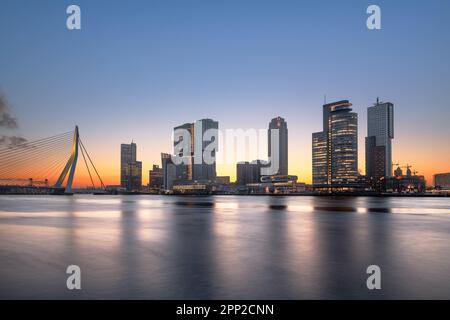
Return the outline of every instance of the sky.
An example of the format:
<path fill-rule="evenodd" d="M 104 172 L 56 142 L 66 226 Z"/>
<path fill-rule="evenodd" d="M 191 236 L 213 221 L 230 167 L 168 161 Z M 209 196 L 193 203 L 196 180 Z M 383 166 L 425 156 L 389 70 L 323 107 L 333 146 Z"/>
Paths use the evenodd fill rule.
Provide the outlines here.
<path fill-rule="evenodd" d="M 364 174 L 364 138 L 366 134 L 367 110 L 378 98 L 395 104 L 395 137 L 393 141 L 393 162 L 411 165 L 431 183 L 433 173 L 450 172 L 450 107 L 450 27 L 448 20 L 450 1 L 401 1 L 173 0 L 127 1 L 1 0 L 0 5 L 0 92 L 7 97 L 11 112 L 20 125 L 15 129 L 0 128 L 0 133 L 24 137 L 30 141 L 69 131 L 78 125 L 82 139 L 106 184 L 119 184 L 120 144 L 135 141 L 138 147 L 138 160 L 143 161 L 143 182 L 147 183 L 149 170 L 153 164 L 160 164 L 160 153 L 171 151 L 171 134 L 173 127 L 202 118 L 218 120 L 220 129 L 266 129 L 271 118 L 281 116 L 286 119 L 289 131 L 289 173 L 298 175 L 300 181 L 311 183 L 311 133 L 322 130 L 322 106 L 325 94 L 328 102 L 344 99 L 350 100 L 359 118 L 359 168 Z M 367 8 L 371 3 L 381 7 L 381 31 L 366 28 Z M 68 30 L 66 9 L 72 3 L 81 7 L 81 30 Z M 229 175 L 235 179 L 235 164 L 219 165 L 217 175 Z M 80 186 L 86 182 L 86 176 L 82 173 L 75 179 Z"/>

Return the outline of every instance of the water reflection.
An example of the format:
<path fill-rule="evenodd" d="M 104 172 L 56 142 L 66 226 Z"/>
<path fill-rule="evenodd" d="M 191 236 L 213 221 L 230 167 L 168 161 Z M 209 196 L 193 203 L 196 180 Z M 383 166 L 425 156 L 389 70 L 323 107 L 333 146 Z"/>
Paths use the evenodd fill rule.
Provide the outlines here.
<path fill-rule="evenodd" d="M 450 287 L 448 282 L 450 238 L 450 202 L 446 199 L 377 198 L 351 197 L 234 197 L 230 196 L 200 197 L 118 196 L 24 197 L 4 196 L 0 201 L 0 298 L 57 298 L 236 299 L 405 298 L 448 298 Z M 76 264 L 82 268 L 82 292 L 65 291 L 66 266 Z M 366 267 L 371 264 L 380 265 L 383 273 L 382 292 L 366 290 Z M 39 277 L 34 276 L 39 269 Z"/>
<path fill-rule="evenodd" d="M 215 283 L 215 276 L 214 272 L 215 268 L 215 251 L 214 253 L 215 241 L 213 223 L 214 218 L 211 210 L 214 206 L 213 199 L 206 198 L 192 198 L 185 200 L 174 199 L 174 205 L 170 212 L 173 217 L 171 220 L 170 232 L 172 236 L 167 249 L 170 254 L 169 266 L 168 266 L 170 282 L 169 287 L 165 295 L 166 298 L 173 298 L 178 299 L 191 296 L 203 299 L 210 299 L 214 298 L 214 291 L 211 285 Z"/>

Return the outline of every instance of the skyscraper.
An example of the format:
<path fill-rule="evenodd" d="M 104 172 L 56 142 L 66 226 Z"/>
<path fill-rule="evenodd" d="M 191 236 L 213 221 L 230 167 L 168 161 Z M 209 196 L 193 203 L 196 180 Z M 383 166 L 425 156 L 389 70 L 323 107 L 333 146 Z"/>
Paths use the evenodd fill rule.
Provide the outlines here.
<path fill-rule="evenodd" d="M 312 156 L 313 154 L 312 162 L 312 166 L 313 186 L 326 186 L 328 183 L 328 134 L 324 131 L 322 132 L 317 132 L 312 134 Z"/>
<path fill-rule="evenodd" d="M 353 112 L 351 108 L 352 104 L 347 100 L 344 100 L 323 105 L 323 132 L 312 133 L 312 149 L 313 157 L 312 161 L 313 185 L 316 190 L 320 190 L 324 189 L 329 191 L 336 190 L 345 190 L 357 187 L 358 173 L 357 165 L 358 161 L 357 142 L 357 114 Z"/>
<path fill-rule="evenodd" d="M 365 141 L 366 147 L 366 175 L 371 182 L 374 183 L 378 182 L 380 179 L 392 176 L 392 149 L 391 142 L 394 137 L 394 115 L 393 104 L 389 102 L 380 102 L 378 98 L 377 101 L 373 106 L 368 107 L 367 120 L 367 136 Z"/>
<path fill-rule="evenodd" d="M 170 190 L 173 188 L 173 184 L 176 179 L 176 167 L 172 160 L 172 158 L 170 154 L 165 153 L 161 153 L 162 175 L 163 173 L 163 183 L 162 188 L 165 190 Z"/>
<path fill-rule="evenodd" d="M 185 123 L 185 124 L 178 126 L 174 128 L 174 133 L 178 130 L 186 130 L 189 134 L 189 139 L 190 139 L 189 143 L 190 153 L 186 150 L 180 150 L 178 156 L 183 158 L 183 164 L 176 164 L 176 178 L 179 180 L 192 180 L 193 176 L 193 171 L 194 149 L 194 139 L 195 135 L 194 130 L 194 123 Z M 182 136 L 174 140 L 174 147 L 183 140 Z"/>
<path fill-rule="evenodd" d="M 216 160 L 212 163 L 208 163 L 205 158 L 205 151 L 207 147 L 213 140 L 218 138 L 218 134 L 215 134 L 215 138 L 210 139 L 204 135 L 209 130 L 218 130 L 218 122 L 211 119 L 202 119 L 195 122 L 194 127 L 194 163 L 193 180 L 214 180 L 216 177 Z M 211 152 L 211 156 L 215 158 L 216 153 L 217 149 Z M 218 141 L 214 142 L 218 145 Z"/>
<path fill-rule="evenodd" d="M 278 149 L 279 153 L 277 158 L 279 167 L 276 175 L 288 175 L 288 133 L 287 122 L 283 118 L 279 117 L 273 118 L 269 124 L 268 135 L 268 153 L 269 159 L 271 158 L 272 148 L 272 136 L 271 131 L 278 128 Z"/>
<path fill-rule="evenodd" d="M 127 144 L 121 144 L 121 187 L 125 188 L 129 191 L 140 191 L 142 184 L 142 162 L 136 160 L 136 144 L 132 142 L 133 143 Z"/>
<path fill-rule="evenodd" d="M 161 188 L 163 184 L 163 168 L 161 168 L 157 165 L 153 165 L 153 169 L 151 170 L 149 170 L 149 185 L 148 183 L 149 188 Z"/>
<path fill-rule="evenodd" d="M 184 163 L 176 165 L 176 174 L 177 180 L 214 180 L 216 176 L 216 167 L 215 156 L 216 150 L 211 151 L 211 155 L 214 159 L 213 163 L 209 163 L 204 157 L 207 152 L 205 152 L 206 149 L 212 142 L 219 143 L 213 140 L 218 138 L 217 134 L 213 134 L 214 137 L 207 137 L 204 133 L 210 132 L 207 130 L 218 130 L 218 122 L 211 119 L 202 119 L 192 123 L 186 123 L 174 128 L 174 132 L 177 130 L 188 130 L 189 138 L 190 153 L 185 150 L 180 151 L 178 155 L 179 157 L 183 157 Z M 180 137 L 174 141 L 174 147 L 183 142 L 182 141 L 183 137 Z"/>

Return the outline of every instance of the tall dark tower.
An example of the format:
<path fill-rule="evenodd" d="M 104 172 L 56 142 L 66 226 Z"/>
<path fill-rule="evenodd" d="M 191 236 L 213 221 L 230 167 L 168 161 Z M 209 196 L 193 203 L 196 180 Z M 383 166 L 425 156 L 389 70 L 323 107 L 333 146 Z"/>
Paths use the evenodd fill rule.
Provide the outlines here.
<path fill-rule="evenodd" d="M 394 137 L 394 105 L 389 102 L 380 102 L 378 98 L 375 104 L 367 109 L 367 126 L 366 149 L 366 175 L 374 185 L 383 178 L 392 177 L 392 140 Z"/>
<path fill-rule="evenodd" d="M 278 129 L 278 139 L 279 153 L 278 158 L 279 168 L 277 174 L 280 175 L 288 175 L 288 135 L 287 122 L 282 118 L 278 116 L 278 117 L 272 119 L 269 124 L 268 137 L 268 153 L 269 159 L 271 156 L 272 143 L 271 130 Z"/>

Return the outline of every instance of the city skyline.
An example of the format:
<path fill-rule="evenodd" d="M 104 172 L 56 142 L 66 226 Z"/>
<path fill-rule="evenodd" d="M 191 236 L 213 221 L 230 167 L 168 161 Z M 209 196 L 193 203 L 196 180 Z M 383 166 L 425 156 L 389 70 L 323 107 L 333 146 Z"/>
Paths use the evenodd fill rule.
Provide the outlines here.
<path fill-rule="evenodd" d="M 311 133 L 321 130 L 320 111 L 325 93 L 329 102 L 348 98 L 361 119 L 367 119 L 366 109 L 378 98 L 395 103 L 396 123 L 392 161 L 411 165 L 431 183 L 433 174 L 448 171 L 450 151 L 446 143 L 450 130 L 446 123 L 450 117 L 450 110 L 447 106 L 447 85 L 450 79 L 449 43 L 441 40 L 449 37 L 445 16 L 450 6 L 448 2 L 416 2 L 409 4 L 407 14 L 403 4 L 381 1 L 383 28 L 379 31 L 368 31 L 365 25 L 367 4 L 358 2 L 301 5 L 291 1 L 280 7 L 274 1 L 213 3 L 177 4 L 176 8 L 167 4 L 141 3 L 137 6 L 110 5 L 106 14 L 101 3 L 79 1 L 83 17 L 83 29 L 79 32 L 68 31 L 64 25 L 66 4 L 50 2 L 28 3 L 26 9 L 22 1 L 5 2 L 1 13 L 0 34 L 10 40 L 0 55 L 0 90 L 8 98 L 12 115 L 18 119 L 18 129 L 0 132 L 26 138 L 31 141 L 69 130 L 78 124 L 86 144 L 96 161 L 106 184 L 118 184 L 120 161 L 117 145 L 134 139 L 140 148 L 139 158 L 143 163 L 143 185 L 148 182 L 148 172 L 154 164 L 160 164 L 160 151 L 170 151 L 172 128 L 188 119 L 212 118 L 218 120 L 222 128 L 265 128 L 268 119 L 281 115 L 289 122 L 289 173 L 298 176 L 300 181 L 311 183 Z M 367 127 L 366 121 L 360 120 L 358 131 L 358 167 L 364 174 L 365 162 L 364 146 Z M 217 175 L 235 177 L 236 165 L 217 165 Z M 74 185 L 88 184 L 89 178 L 85 175 L 75 179 Z"/>
<path fill-rule="evenodd" d="M 126 189 L 130 189 L 130 182 L 127 180 L 130 175 L 137 181 L 132 182 L 133 187 L 132 190 L 139 190 L 138 185 L 147 186 L 150 180 L 148 174 L 152 168 L 155 169 L 155 166 L 163 166 L 163 161 L 147 164 L 146 167 L 150 166 L 149 171 L 144 171 L 143 161 L 137 161 L 137 145 L 133 138 L 130 144 L 120 143 L 120 165 L 118 171 L 118 181 L 105 179 L 105 184 L 112 185 L 119 185 Z M 200 130 L 204 133 L 201 123 L 208 121 L 212 123 L 212 128 L 218 129 L 218 122 L 211 119 L 202 119 L 194 122 L 176 126 L 173 128 L 174 132 L 179 129 L 186 130 L 191 133 L 191 147 L 192 154 L 188 158 L 191 165 L 178 165 L 173 167 L 176 168 L 174 179 L 179 179 L 196 180 L 201 177 L 194 177 L 194 149 L 197 144 L 202 143 L 202 153 L 204 148 L 209 143 L 202 142 L 197 138 L 202 136 L 194 132 Z M 289 155 L 287 151 L 289 143 L 287 132 L 287 123 L 283 117 L 278 116 L 270 120 L 267 132 L 267 156 L 270 157 L 269 147 L 271 138 L 269 136 L 271 129 L 278 128 L 286 132 L 279 136 L 280 142 L 283 146 L 279 155 L 280 163 L 288 161 L 283 160 Z M 376 137 L 368 135 L 375 129 L 370 129 L 370 122 L 376 122 L 371 126 L 379 126 L 378 121 L 382 118 L 378 113 L 375 121 L 371 119 L 370 111 L 367 115 L 368 130 L 365 138 L 366 142 L 363 146 L 356 142 L 356 160 L 362 152 L 366 155 L 363 161 L 358 160 L 356 172 L 363 176 L 367 173 L 359 165 L 364 161 L 363 165 L 367 168 L 367 154 L 374 151 L 368 149 L 373 147 L 368 143 L 368 139 Z M 322 121 L 324 126 L 329 123 L 330 111 L 337 107 L 335 111 L 345 113 L 352 110 L 350 100 L 342 100 L 329 103 L 322 106 Z M 236 163 L 228 164 L 214 164 L 214 168 L 217 166 L 233 166 L 234 170 L 234 174 L 225 175 L 220 172 L 214 172 L 214 176 L 226 176 L 230 177 L 230 181 L 234 181 L 238 182 L 238 177 L 236 171 L 237 165 L 247 163 L 257 163 L 260 161 L 267 161 L 266 158 L 254 160 L 249 158 L 243 160 L 237 159 Z M 91 185 L 87 175 L 84 169 L 79 167 L 74 179 L 74 187 L 83 187 Z M 314 179 L 314 144 L 318 134 L 323 134 L 328 135 L 326 131 L 321 132 L 313 132 L 311 159 L 311 181 L 305 180 L 301 181 L 315 186 Z M 391 174 L 394 176 L 393 170 L 398 167 L 404 168 L 409 167 L 414 168 L 415 173 L 420 173 L 412 162 L 401 162 L 391 164 Z M 388 124 L 389 150 L 392 154 L 392 147 L 391 145 L 393 136 L 393 116 L 387 117 L 392 123 Z M 393 108 L 392 102 L 386 102 L 380 101 L 378 97 L 376 102 L 367 108 L 367 110 L 373 109 L 380 106 Z M 445 170 L 432 172 L 426 181 L 427 185 L 432 185 L 435 175 L 447 171 Z M 357 120 L 358 116 L 358 112 L 350 112 L 350 114 L 354 114 L 356 118 L 356 132 L 352 133 L 360 139 L 359 124 Z M 172 156 L 161 151 L 159 153 L 167 158 Z M 173 147 L 180 141 L 173 140 L 170 145 Z M 341 174 L 349 174 L 343 167 Z M 281 174 L 292 174 L 289 169 Z M 386 166 L 386 176 L 390 176 L 389 171 Z M 357 175 L 353 174 L 355 183 Z M 392 108 L 388 113 L 393 113 Z M 387 152 L 384 148 L 382 152 Z M 200 164 L 196 166 L 205 166 Z M 145 179 L 146 175 L 149 178 Z M 326 130 L 331 130 L 331 126 L 330 128 Z M 391 160 L 390 162 L 396 162 Z"/>

